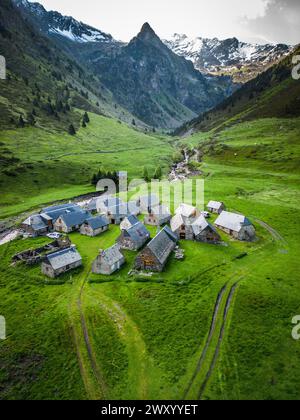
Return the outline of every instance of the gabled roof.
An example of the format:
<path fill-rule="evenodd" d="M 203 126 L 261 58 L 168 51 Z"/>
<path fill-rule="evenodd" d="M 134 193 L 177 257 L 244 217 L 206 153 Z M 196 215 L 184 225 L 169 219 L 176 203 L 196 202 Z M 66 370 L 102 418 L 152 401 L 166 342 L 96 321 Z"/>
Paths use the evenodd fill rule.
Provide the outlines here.
<path fill-rule="evenodd" d="M 97 201 L 100 199 L 95 197 L 96 198 L 92 198 L 88 203 L 86 203 L 84 207 L 89 211 L 96 211 L 97 209 Z"/>
<path fill-rule="evenodd" d="M 193 216 L 196 212 L 197 214 L 197 208 L 187 204 L 182 203 L 177 209 L 176 212 L 176 214 L 180 214 L 185 217 L 189 218 Z"/>
<path fill-rule="evenodd" d="M 215 209 L 216 210 L 220 210 L 220 208 L 225 204 L 222 202 L 214 201 L 210 201 L 207 206 L 209 208 Z"/>
<path fill-rule="evenodd" d="M 163 204 L 159 204 L 161 205 L 153 206 L 150 209 L 151 213 L 156 215 L 159 216 L 163 217 L 167 217 L 171 215 L 169 208 L 165 205 Z"/>
<path fill-rule="evenodd" d="M 177 241 L 177 239 L 173 233 L 169 228 L 164 227 L 151 241 L 148 245 L 148 247 L 152 252 L 161 264 L 164 264 L 170 255 L 174 248 L 174 245 Z"/>
<path fill-rule="evenodd" d="M 82 225 L 86 220 L 91 218 L 92 217 L 90 213 L 86 211 L 81 209 L 80 211 L 76 211 L 66 212 L 58 217 L 64 221 L 64 222 L 68 228 L 78 225 Z"/>
<path fill-rule="evenodd" d="M 109 225 L 109 223 L 108 219 L 104 216 L 95 216 L 97 217 L 92 217 L 85 220 L 85 223 L 89 225 L 93 230 L 99 229 Z"/>
<path fill-rule="evenodd" d="M 217 233 L 217 231 L 214 226 L 213 226 L 206 220 L 204 216 L 201 216 L 193 222 L 192 226 L 193 232 L 196 236 L 203 232 L 205 229 L 209 227 L 210 228 L 215 232 Z"/>
<path fill-rule="evenodd" d="M 163 230 L 170 238 L 174 243 L 177 243 L 178 241 L 178 239 L 176 235 L 169 227 L 170 226 L 164 226 Z"/>
<path fill-rule="evenodd" d="M 44 218 L 44 214 L 47 216 L 49 220 L 53 220 L 55 222 L 61 215 L 66 213 L 82 211 L 81 207 L 73 203 L 70 203 L 66 204 L 44 208 L 42 210 L 40 213 Z"/>
<path fill-rule="evenodd" d="M 136 201 L 129 201 L 127 204 L 128 210 L 128 214 L 133 214 L 133 215 L 141 213 L 140 212 L 140 208 L 137 204 Z"/>
<path fill-rule="evenodd" d="M 68 265 L 70 265 L 74 263 L 82 261 L 81 255 L 79 253 L 74 246 L 48 255 L 46 259 L 51 266 L 55 270 L 66 267 Z"/>
<path fill-rule="evenodd" d="M 38 214 L 28 217 L 23 223 L 23 225 L 27 225 L 31 227 L 34 231 L 37 231 L 45 229 L 47 226 L 42 219 L 43 218 L 39 215 Z"/>
<path fill-rule="evenodd" d="M 112 265 L 118 262 L 124 258 L 123 254 L 121 253 L 119 245 L 116 244 L 111 247 L 103 251 L 101 251 L 101 254 L 100 254 L 102 262 L 103 262 L 111 266 Z"/>
<path fill-rule="evenodd" d="M 149 195 L 142 196 L 139 198 L 140 204 L 140 206 L 147 209 L 148 208 L 154 207 L 158 205 L 159 205 L 160 201 L 158 196 L 155 194 L 147 194 Z"/>
<path fill-rule="evenodd" d="M 120 199 L 121 198 L 115 197 L 109 197 L 105 199 L 102 202 L 105 207 L 111 207 L 119 205 L 123 203 Z"/>
<path fill-rule="evenodd" d="M 170 223 L 172 231 L 175 232 L 182 226 L 185 225 L 185 219 L 182 215 L 178 213 L 172 218 Z"/>
<path fill-rule="evenodd" d="M 128 208 L 126 203 L 120 203 L 116 205 L 109 206 L 106 211 L 110 214 L 117 217 L 121 217 L 128 216 Z"/>
<path fill-rule="evenodd" d="M 123 221 L 129 226 L 128 228 L 133 226 L 138 223 L 139 223 L 139 219 L 134 215 L 130 215 Z"/>
<path fill-rule="evenodd" d="M 220 226 L 238 233 L 244 226 L 251 226 L 252 224 L 249 219 L 242 215 L 225 211 L 223 211 L 220 215 L 215 222 L 215 225 Z"/>
<path fill-rule="evenodd" d="M 138 222 L 124 232 L 125 236 L 129 236 L 131 239 L 131 240 L 138 243 L 142 241 L 140 240 L 145 240 L 149 238 L 150 238 L 150 233 L 146 228 L 144 224 L 140 222 Z"/>

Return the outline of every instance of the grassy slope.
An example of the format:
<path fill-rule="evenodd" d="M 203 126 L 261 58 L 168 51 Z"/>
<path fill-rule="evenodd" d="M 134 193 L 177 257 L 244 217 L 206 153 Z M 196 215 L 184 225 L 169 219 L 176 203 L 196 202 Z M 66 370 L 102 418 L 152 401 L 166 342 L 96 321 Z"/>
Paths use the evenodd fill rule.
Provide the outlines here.
<path fill-rule="evenodd" d="M 299 276 L 298 271 L 299 252 L 298 239 L 300 231 L 295 215 L 298 210 L 299 196 L 299 150 L 297 143 L 300 121 L 273 119 L 241 124 L 217 134 L 209 133 L 190 138 L 194 145 L 200 142 L 208 149 L 202 165 L 205 178 L 206 201 L 211 198 L 224 200 L 230 209 L 245 212 L 255 223 L 259 239 L 258 243 L 246 244 L 233 241 L 222 235 L 229 247 L 219 247 L 183 242 L 186 253 L 186 262 L 170 261 L 166 271 L 149 279 L 137 279 L 126 276 L 136 254 L 126 252 L 127 264 L 120 272 L 108 278 L 89 274 L 90 266 L 99 249 L 111 245 L 119 233 L 116 226 L 99 238 L 84 238 L 77 234 L 72 234 L 72 241 L 76 243 L 84 259 L 84 269 L 60 279 L 61 284 L 47 285 L 38 268 L 28 269 L 8 267 L 9 258 L 15 252 L 43 240 L 18 241 L 0 248 L 2 277 L 0 291 L 0 312 L 8 318 L 9 340 L 0 343 L 0 351 L 4 366 L 0 370 L 1 398 L 45 398 L 50 396 L 60 398 L 91 397 L 101 394 L 102 398 L 182 398 L 187 384 L 193 374 L 207 335 L 216 297 L 223 285 L 241 279 L 231 308 L 219 359 L 202 398 L 254 398 L 265 399 L 284 398 L 299 399 L 299 343 L 291 339 L 291 318 L 300 312 Z M 85 280 L 82 298 L 82 307 L 97 365 L 102 375 L 103 383 L 98 384 L 92 372 L 83 340 L 76 302 L 82 285 Z M 78 336 L 79 358 L 83 364 L 84 388 L 75 359 L 75 349 L 70 340 L 70 324 Z M 277 241 L 256 219 L 265 221 L 284 237 Z M 188 396 L 196 399 L 204 372 L 197 379 Z M 213 351 L 210 347 L 205 366 L 206 371 Z M 15 364 L 23 371 L 15 377 Z M 243 251 L 249 254 L 242 259 L 236 259 Z M 64 379 L 59 375 L 63 365 Z"/>
<path fill-rule="evenodd" d="M 73 196 L 93 190 L 89 183 L 92 176 L 101 166 L 109 170 L 127 170 L 130 177 L 141 177 L 143 173 L 143 166 L 148 166 L 151 175 L 159 164 L 166 170 L 169 166 L 172 153 L 172 147 L 170 141 L 164 137 L 157 135 L 146 135 L 114 120 L 99 116 L 94 114 L 90 114 L 90 123 L 86 129 L 81 128 L 77 135 L 73 137 L 64 133 L 36 128 L 29 128 L 4 131 L 0 132 L 0 153 L 2 164 L 1 179 L 1 206 L 0 217 L 12 215 L 44 203 Z"/>

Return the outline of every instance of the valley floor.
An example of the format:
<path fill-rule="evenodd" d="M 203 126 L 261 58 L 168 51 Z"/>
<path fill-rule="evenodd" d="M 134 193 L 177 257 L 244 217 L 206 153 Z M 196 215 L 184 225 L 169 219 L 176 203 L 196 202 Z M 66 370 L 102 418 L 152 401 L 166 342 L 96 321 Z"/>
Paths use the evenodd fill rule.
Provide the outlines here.
<path fill-rule="evenodd" d="M 300 346 L 291 336 L 292 318 L 300 313 L 299 243 L 300 225 L 297 218 L 300 195 L 299 150 L 300 120 L 265 120 L 241 124 L 223 131 L 196 135 L 184 141 L 194 146 L 200 142 L 205 152 L 201 167 L 205 181 L 205 200 L 214 199 L 223 200 L 230 210 L 242 212 L 254 222 L 259 240 L 250 244 L 234 241 L 222 234 L 227 246 L 215 246 L 182 241 L 186 257 L 184 261 L 171 260 L 164 273 L 147 278 L 127 276 L 136 253 L 126 252 L 126 266 L 118 273 L 109 277 L 91 275 L 91 263 L 100 249 L 112 245 L 119 233 L 119 227 L 113 227 L 99 238 L 85 238 L 76 233 L 70 235 L 84 259 L 84 268 L 55 280 L 46 280 L 37 267 L 10 266 L 11 258 L 16 252 L 46 242 L 45 238 L 14 241 L 0 247 L 0 314 L 7 318 L 8 338 L 0 343 L 0 399 L 147 399 L 299 399 L 300 368 L 299 364 Z M 4 215 L 15 213 L 11 207 Z M 7 191 L 7 205 L 10 199 Z"/>

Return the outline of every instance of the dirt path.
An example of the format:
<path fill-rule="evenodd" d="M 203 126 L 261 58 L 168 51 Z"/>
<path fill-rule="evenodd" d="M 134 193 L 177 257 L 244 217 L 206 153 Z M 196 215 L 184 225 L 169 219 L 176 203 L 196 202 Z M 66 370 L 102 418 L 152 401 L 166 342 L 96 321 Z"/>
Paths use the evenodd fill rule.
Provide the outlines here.
<path fill-rule="evenodd" d="M 208 371 L 204 380 L 200 388 L 198 396 L 198 399 L 201 400 L 207 385 L 211 377 L 217 362 L 219 355 L 224 336 L 229 312 L 234 295 L 235 292 L 238 286 L 238 282 L 232 286 L 229 294 L 227 299 L 224 311 L 222 324 L 217 345 L 214 354 L 213 358 Z"/>
<path fill-rule="evenodd" d="M 107 150 L 108 151 L 102 150 L 91 151 L 81 152 L 67 153 L 55 156 L 50 156 L 44 159 L 46 160 L 50 160 L 59 159 L 65 157 L 78 156 L 83 155 L 102 154 L 116 154 L 124 152 L 145 150 L 148 148 L 144 147 L 139 147 L 141 148 L 129 148 L 125 149 Z"/>
<path fill-rule="evenodd" d="M 138 328 L 134 321 L 132 320 L 120 305 L 120 304 L 114 301 L 105 295 L 101 294 L 97 300 L 94 293 L 93 297 L 90 297 L 111 319 L 116 326 L 121 337 L 127 348 L 127 353 L 132 356 L 129 357 L 128 368 L 129 381 L 133 386 L 135 383 L 136 394 L 131 397 L 143 400 L 147 399 L 148 393 L 148 377 L 147 372 L 150 367 L 146 345 Z"/>
<path fill-rule="evenodd" d="M 217 297 L 215 305 L 212 319 L 209 333 L 204 347 L 194 373 L 185 391 L 183 399 L 185 400 L 197 376 L 201 370 L 203 365 L 203 363 L 206 357 L 208 349 L 211 343 L 215 330 L 218 316 L 222 300 L 223 297 L 227 288 L 226 284 L 220 291 Z"/>
<path fill-rule="evenodd" d="M 81 326 L 88 355 L 91 364 L 92 370 L 100 386 L 103 395 L 105 395 L 106 387 L 105 382 L 102 375 L 98 365 L 96 357 L 93 350 L 88 332 L 87 326 L 83 310 L 82 309 L 82 298 L 84 287 L 88 278 L 86 277 L 81 287 L 79 297 L 77 302 L 77 306 L 80 314 Z M 90 274 L 88 273 L 87 277 Z"/>
<path fill-rule="evenodd" d="M 69 308 L 71 323 L 71 330 L 76 351 L 79 366 L 82 379 L 89 399 L 94 400 L 104 399 L 106 392 L 106 385 L 97 362 L 97 361 L 90 338 L 82 306 L 82 302 L 83 292 L 89 275 L 89 271 L 85 276 L 80 286 L 79 295 L 77 288 L 76 301 L 74 298 L 73 305 L 71 301 Z"/>
<path fill-rule="evenodd" d="M 265 222 L 261 220 L 254 217 L 252 218 L 262 227 L 267 230 L 276 241 L 284 243 L 286 246 L 287 244 L 287 242 L 280 233 L 273 228 Z"/>

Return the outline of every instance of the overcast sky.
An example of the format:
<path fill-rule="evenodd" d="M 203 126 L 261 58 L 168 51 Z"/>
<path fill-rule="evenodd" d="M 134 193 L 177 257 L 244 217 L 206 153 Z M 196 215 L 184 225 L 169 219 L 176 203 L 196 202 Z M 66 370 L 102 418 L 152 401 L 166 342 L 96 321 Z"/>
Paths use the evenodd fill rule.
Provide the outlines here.
<path fill-rule="evenodd" d="M 114 38 L 128 42 L 132 37 L 136 35 L 144 22 L 148 21 L 158 35 L 163 38 L 168 38 L 174 33 L 184 33 L 189 36 L 216 37 L 223 39 L 229 37 L 235 36 L 245 41 L 280 42 L 295 44 L 300 42 L 300 0 L 152 0 L 40 0 L 47 10 L 56 10 L 66 15 L 70 15 L 103 31 L 112 34 Z"/>

